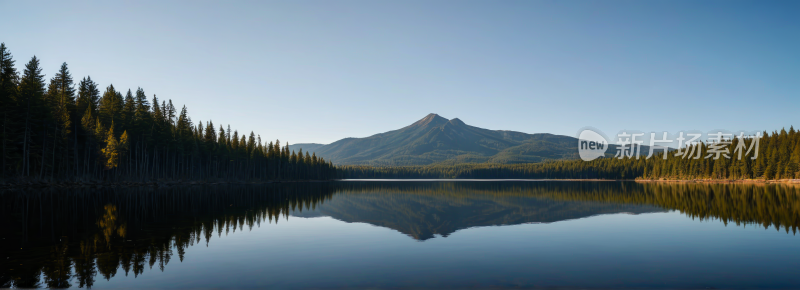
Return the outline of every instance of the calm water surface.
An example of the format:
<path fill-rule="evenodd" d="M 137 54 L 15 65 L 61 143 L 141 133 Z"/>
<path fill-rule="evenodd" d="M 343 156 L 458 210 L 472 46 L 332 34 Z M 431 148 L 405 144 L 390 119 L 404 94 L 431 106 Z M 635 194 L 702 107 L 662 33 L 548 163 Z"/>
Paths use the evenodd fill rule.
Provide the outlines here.
<path fill-rule="evenodd" d="M 658 288 L 800 288 L 800 238 L 794 234 L 800 222 L 800 187 L 773 185 L 643 184 L 628 182 L 389 182 L 347 182 L 270 185 L 231 185 L 152 188 L 111 188 L 68 190 L 14 190 L 0 192 L 1 244 L 0 287 L 185 288 L 263 288 L 286 289 L 325 288 Z"/>

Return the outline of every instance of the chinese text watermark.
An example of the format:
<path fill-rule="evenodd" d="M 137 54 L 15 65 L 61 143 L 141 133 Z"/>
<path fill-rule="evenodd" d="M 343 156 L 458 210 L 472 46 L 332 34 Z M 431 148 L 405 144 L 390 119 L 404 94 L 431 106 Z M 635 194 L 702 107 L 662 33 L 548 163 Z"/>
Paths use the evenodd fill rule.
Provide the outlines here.
<path fill-rule="evenodd" d="M 672 137 L 666 132 L 656 133 L 652 132 L 648 135 L 644 133 L 623 131 L 616 135 L 615 144 L 611 144 L 598 129 L 583 129 L 578 136 L 578 149 L 581 159 L 589 161 L 614 153 L 613 158 L 623 159 L 628 158 L 640 159 L 641 158 L 648 159 L 660 153 L 662 159 L 667 159 L 670 155 L 686 159 L 711 159 L 716 160 L 722 158 L 741 160 L 748 158 L 754 160 L 758 158 L 759 144 L 762 136 L 760 132 L 749 134 L 742 131 L 737 134 L 719 131 L 705 133 L 705 141 L 701 140 L 704 134 L 700 133 L 680 132 Z"/>

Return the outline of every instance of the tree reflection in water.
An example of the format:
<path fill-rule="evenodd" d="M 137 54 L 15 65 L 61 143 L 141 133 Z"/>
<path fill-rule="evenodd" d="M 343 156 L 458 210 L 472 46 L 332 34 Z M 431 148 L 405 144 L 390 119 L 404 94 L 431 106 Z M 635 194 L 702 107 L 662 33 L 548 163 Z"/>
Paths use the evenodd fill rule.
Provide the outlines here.
<path fill-rule="evenodd" d="M 3 228 L 1 246 L 7 257 L 0 262 L 0 287 L 38 288 L 92 287 L 98 275 L 107 280 L 119 274 L 138 276 L 153 268 L 163 271 L 176 254 L 182 262 L 187 248 L 198 244 L 207 246 L 212 238 L 274 222 L 294 216 L 328 216 L 348 222 L 364 222 L 394 229 L 420 241 L 475 226 L 508 225 L 530 222 L 549 222 L 609 213 L 641 213 L 676 210 L 698 220 L 720 220 L 726 224 L 755 225 L 795 233 L 800 222 L 800 190 L 797 186 L 753 184 L 681 184 L 614 182 L 332 182 L 264 185 L 229 185 L 156 188 L 146 187 L 127 188 L 6 190 L 0 193 L 0 224 Z"/>

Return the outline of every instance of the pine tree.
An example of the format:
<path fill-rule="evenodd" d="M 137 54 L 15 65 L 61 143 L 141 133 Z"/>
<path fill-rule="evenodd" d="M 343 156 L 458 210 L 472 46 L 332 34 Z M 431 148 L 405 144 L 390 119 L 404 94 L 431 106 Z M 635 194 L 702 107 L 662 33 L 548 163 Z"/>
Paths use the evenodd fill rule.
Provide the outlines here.
<path fill-rule="evenodd" d="M 96 119 L 92 114 L 92 109 L 88 106 L 85 111 L 81 120 L 81 126 L 84 131 L 88 132 L 93 134 L 95 132 L 97 121 L 96 123 Z"/>
<path fill-rule="evenodd" d="M 247 156 L 247 143 L 245 135 L 243 134 L 239 143 L 237 144 L 239 145 L 238 152 L 240 154 L 240 158 L 242 156 Z"/>
<path fill-rule="evenodd" d="M 135 101 L 136 113 L 135 113 L 137 121 L 141 121 L 146 119 L 149 115 L 150 105 L 148 101 L 145 93 L 143 89 L 139 87 L 136 92 Z M 153 100 L 156 101 L 158 100 Z"/>
<path fill-rule="evenodd" d="M 253 131 L 251 131 L 247 144 L 246 149 L 247 156 L 252 156 L 250 155 L 254 152 L 256 145 L 255 135 Z"/>
<path fill-rule="evenodd" d="M 126 94 L 123 105 L 122 114 L 122 126 L 126 131 L 128 128 L 132 128 L 135 120 L 136 110 L 136 103 L 134 99 L 133 95 L 130 89 L 129 89 Z"/>
<path fill-rule="evenodd" d="M 44 146 L 46 135 L 43 131 L 47 116 L 48 109 L 44 100 L 45 92 L 45 83 L 44 76 L 41 72 L 42 70 L 39 66 L 39 61 L 35 56 L 27 63 L 19 84 L 16 102 L 21 109 L 24 120 L 22 147 L 22 162 L 21 171 L 23 176 L 30 176 L 33 164 L 31 159 L 34 142 L 40 142 L 37 144 L 44 152 Z M 39 156 L 43 162 L 44 159 L 44 153 Z"/>
<path fill-rule="evenodd" d="M 203 120 L 199 121 L 197 127 L 193 130 L 195 134 L 194 138 L 200 140 L 204 140 L 203 134 L 204 130 L 202 121 Z"/>
<path fill-rule="evenodd" d="M 219 146 L 223 147 L 227 146 L 227 140 L 225 131 L 222 125 L 220 125 L 219 134 L 218 138 L 219 138 L 217 142 Z"/>
<path fill-rule="evenodd" d="M 2 124 L 2 131 L 0 131 L 0 137 L 2 140 L 0 156 L 1 161 L 0 166 L 0 179 L 4 178 L 8 175 L 6 171 L 9 166 L 10 161 L 8 161 L 10 148 L 15 140 L 14 136 L 19 136 L 19 132 L 15 129 L 19 127 L 19 119 L 15 111 L 18 107 L 14 101 L 16 98 L 18 81 L 19 77 L 14 66 L 15 62 L 10 52 L 4 43 L 0 43 L 0 116 Z"/>
<path fill-rule="evenodd" d="M 8 109 L 12 101 L 15 97 L 17 89 L 18 75 L 15 67 L 14 66 L 15 62 L 10 52 L 4 43 L 0 43 L 0 108 Z"/>
<path fill-rule="evenodd" d="M 162 106 L 164 108 L 165 118 L 172 126 L 177 126 L 176 121 L 177 123 L 176 114 L 176 110 L 170 98 L 170 100 L 166 105 Z"/>
<path fill-rule="evenodd" d="M 58 103 L 58 108 L 64 107 L 69 115 L 75 115 L 75 93 L 76 93 L 73 80 L 66 63 L 62 63 L 60 69 L 51 81 L 51 86 L 55 91 L 49 92 L 52 94 L 52 98 Z"/>
<path fill-rule="evenodd" d="M 210 151 L 213 151 L 215 146 L 214 147 L 216 140 L 217 142 L 217 138 L 214 126 L 212 121 L 209 121 L 206 126 L 203 140 L 207 149 Z"/>
<path fill-rule="evenodd" d="M 230 146 L 232 151 L 234 152 L 238 152 L 239 148 L 239 142 L 238 135 L 238 131 L 234 131 L 233 135 L 230 142 L 231 142 Z"/>
<path fill-rule="evenodd" d="M 76 112 L 85 112 L 86 108 L 90 108 L 94 114 L 96 113 L 99 105 L 100 93 L 98 89 L 98 85 L 92 81 L 91 77 L 87 76 L 81 80 L 78 86 L 78 97 L 76 101 Z"/>
<path fill-rule="evenodd" d="M 127 131 L 124 131 L 119 140 L 118 145 L 118 153 L 122 156 L 126 156 L 129 149 L 130 149 L 130 145 L 128 136 Z"/>
<path fill-rule="evenodd" d="M 119 164 L 119 145 L 117 140 L 114 135 L 114 126 L 112 125 L 109 129 L 107 133 L 106 142 L 106 146 L 101 150 L 104 156 L 106 161 L 106 168 L 109 169 L 116 168 Z"/>
<path fill-rule="evenodd" d="M 232 142 L 231 139 L 232 137 L 231 132 L 231 128 L 229 123 L 227 128 L 226 135 L 227 141 L 226 143 L 230 145 L 228 146 L 232 146 Z"/>
<path fill-rule="evenodd" d="M 75 98 L 75 90 L 73 80 L 70 74 L 66 63 L 62 63 L 60 70 L 56 73 L 55 77 L 51 79 L 47 94 L 53 116 L 51 118 L 55 120 L 56 130 L 59 134 L 53 137 L 59 141 L 53 148 L 53 171 L 55 171 L 55 155 L 59 155 L 58 161 L 60 170 L 66 171 L 70 168 L 75 169 L 70 164 L 70 146 L 75 147 L 76 136 L 70 135 L 74 131 L 73 122 L 79 122 L 78 116 L 75 111 L 76 107 Z M 77 152 L 73 151 L 73 159 L 77 159 Z M 60 149 L 60 154 L 56 154 L 56 148 Z"/>
<path fill-rule="evenodd" d="M 109 85 L 106 89 L 102 96 L 100 100 L 99 105 L 98 111 L 100 120 L 105 124 L 109 124 L 114 123 L 119 124 L 121 113 L 123 106 L 123 101 L 121 97 L 121 94 L 116 91 L 113 85 Z"/>
<path fill-rule="evenodd" d="M 787 172 L 788 178 L 792 178 L 797 179 L 800 172 L 800 142 L 794 142 L 794 148 L 791 154 L 789 163 L 787 167 L 789 171 Z"/>
<path fill-rule="evenodd" d="M 108 132 L 103 125 L 104 124 L 100 121 L 99 117 L 97 117 L 95 123 L 94 130 L 95 128 L 94 135 L 97 140 L 103 142 L 107 140 L 108 136 Z"/>
<path fill-rule="evenodd" d="M 151 116 L 154 120 L 158 120 L 162 119 L 163 115 L 163 113 L 161 108 L 159 105 L 157 97 L 154 95 L 153 99 L 152 116 Z"/>

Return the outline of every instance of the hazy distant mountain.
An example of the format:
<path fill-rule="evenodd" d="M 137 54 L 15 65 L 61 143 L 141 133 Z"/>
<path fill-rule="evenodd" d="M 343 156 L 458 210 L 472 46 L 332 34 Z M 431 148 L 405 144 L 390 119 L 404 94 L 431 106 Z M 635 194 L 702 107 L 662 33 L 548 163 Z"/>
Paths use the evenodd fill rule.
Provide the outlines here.
<path fill-rule="evenodd" d="M 312 143 L 299 143 L 297 144 L 290 144 L 289 146 L 289 150 L 297 152 L 300 148 L 301 149 L 305 152 L 307 152 L 311 153 L 323 146 L 325 146 L 325 144 Z"/>
<path fill-rule="evenodd" d="M 407 165 L 423 165 L 435 163 L 489 162 L 500 163 L 518 163 L 539 162 L 550 159 L 578 159 L 577 138 L 543 133 L 532 134 L 510 131 L 484 129 L 468 125 L 456 118 L 449 120 L 435 114 L 430 114 L 420 120 L 403 128 L 363 138 L 347 138 L 313 149 L 302 148 L 304 151 L 309 150 L 337 164 Z"/>

